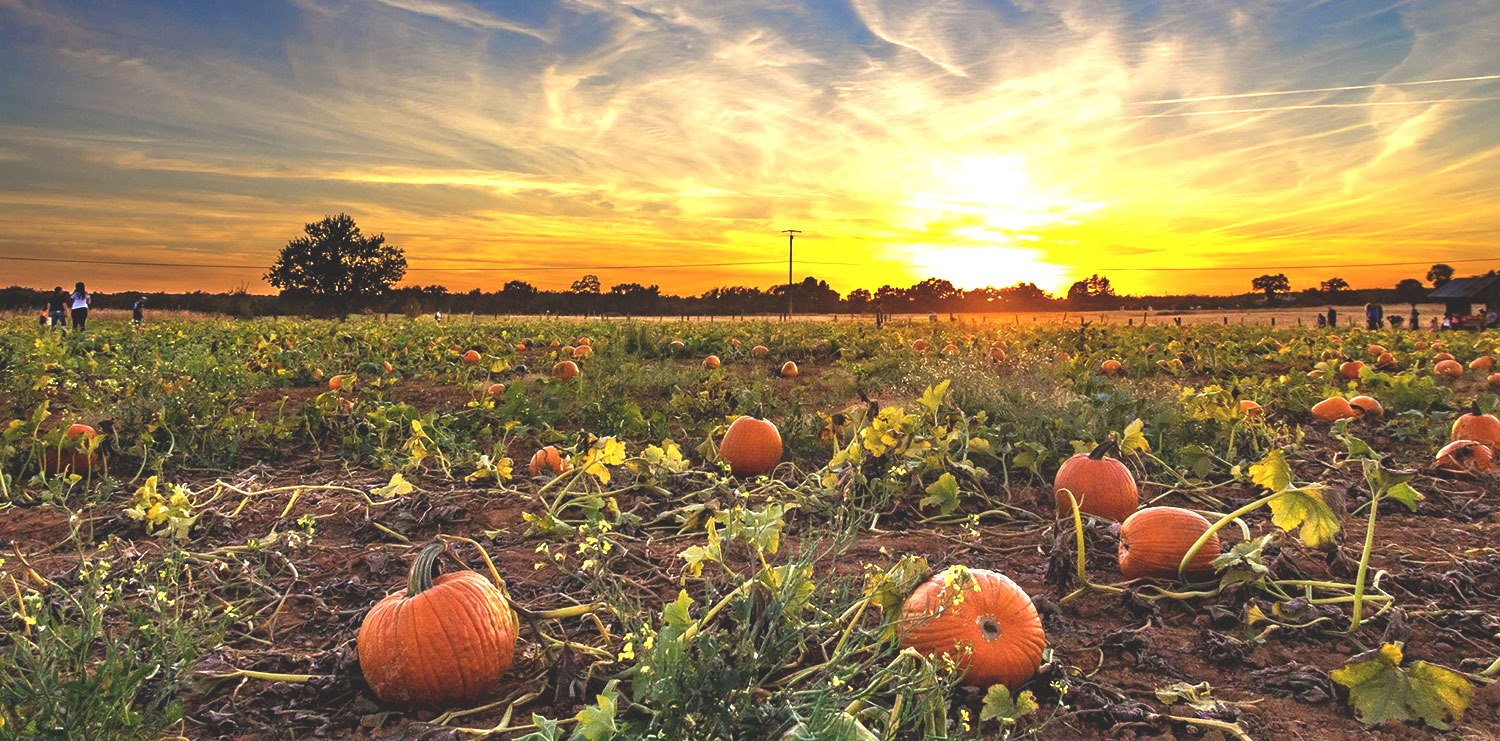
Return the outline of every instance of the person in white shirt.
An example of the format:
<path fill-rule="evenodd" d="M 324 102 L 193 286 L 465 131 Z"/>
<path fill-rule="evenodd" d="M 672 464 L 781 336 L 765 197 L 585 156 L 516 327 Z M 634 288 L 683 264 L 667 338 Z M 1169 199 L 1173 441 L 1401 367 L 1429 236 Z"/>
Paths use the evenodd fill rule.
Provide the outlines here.
<path fill-rule="evenodd" d="M 84 331 L 91 301 L 91 294 L 86 290 L 84 282 L 76 282 L 75 288 L 71 295 L 71 319 L 76 330 L 80 332 Z"/>

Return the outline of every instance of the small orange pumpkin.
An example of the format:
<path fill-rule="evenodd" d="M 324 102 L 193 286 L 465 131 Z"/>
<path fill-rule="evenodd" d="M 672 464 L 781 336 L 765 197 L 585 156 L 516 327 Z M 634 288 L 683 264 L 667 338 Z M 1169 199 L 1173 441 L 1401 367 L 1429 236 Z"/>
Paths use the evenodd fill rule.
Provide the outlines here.
<path fill-rule="evenodd" d="M 311 374 L 312 379 L 316 380 L 320 380 L 324 378 L 325 374 L 323 370 L 319 369 L 314 369 Z"/>
<path fill-rule="evenodd" d="M 517 343 L 515 346 L 515 352 L 524 352 L 528 349 L 526 343 Z"/>
<path fill-rule="evenodd" d="M 685 349 L 685 343 L 680 340 L 673 340 L 670 344 L 671 349 L 675 351 L 679 351 Z"/>
<path fill-rule="evenodd" d="M 714 355 L 709 355 L 701 362 L 704 369 L 710 370 L 718 368 L 721 366 L 721 362 L 718 356 Z"/>
<path fill-rule="evenodd" d="M 593 353 L 593 348 L 589 345 L 579 345 L 572 350 L 571 355 L 575 358 L 589 358 Z"/>
<path fill-rule="evenodd" d="M 1433 355 L 1434 362 L 1439 362 L 1451 360 L 1456 360 L 1455 356 L 1447 352 L 1439 352 Z"/>
<path fill-rule="evenodd" d="M 407 706 L 472 706 L 495 696 L 500 680 L 513 662 L 518 620 L 502 592 L 489 579 L 475 571 L 463 570 L 432 577 L 438 559 L 446 547 L 441 541 L 423 547 L 414 560 L 406 589 L 381 599 L 366 615 L 358 632 L 356 646 L 360 666 L 367 683 L 382 702 Z"/>
<path fill-rule="evenodd" d="M 1368 418 L 1380 419 L 1383 418 L 1383 407 L 1379 401 L 1372 397 L 1365 395 L 1360 395 L 1349 399 L 1349 404 L 1354 407 L 1360 410 L 1363 417 Z"/>
<path fill-rule="evenodd" d="M 1360 374 L 1364 367 L 1363 362 L 1356 360 L 1352 360 L 1342 363 L 1339 367 L 1339 374 L 1344 378 L 1351 380 L 1357 380 L 1360 376 Z"/>
<path fill-rule="evenodd" d="M 777 427 L 770 421 L 749 416 L 741 416 L 733 421 L 720 444 L 719 454 L 722 459 L 730 464 L 731 472 L 739 478 L 769 474 L 781 460 L 783 452 L 783 443 Z"/>
<path fill-rule="evenodd" d="M 570 380 L 579 376 L 580 372 L 579 366 L 574 362 L 570 360 L 564 360 L 555 364 L 552 369 L 552 375 L 556 378 L 563 380 Z"/>
<path fill-rule="evenodd" d="M 1500 448 L 1500 419 L 1493 415 L 1482 413 L 1476 400 L 1471 406 L 1470 411 L 1456 419 L 1452 426 L 1450 440 L 1470 440 L 1480 442 L 1494 448 Z"/>
<path fill-rule="evenodd" d="M 1367 353 L 1372 356 L 1377 357 L 1388 354 L 1387 349 L 1378 344 L 1371 344 L 1367 346 Z"/>
<path fill-rule="evenodd" d="M 918 339 L 912 343 L 912 348 L 914 351 L 919 353 L 924 352 L 929 348 L 929 342 L 925 339 Z"/>
<path fill-rule="evenodd" d="M 1459 473 L 1490 473 L 1496 470 L 1493 449 L 1481 442 L 1470 440 L 1456 440 L 1444 446 L 1436 455 L 1434 463 L 1436 468 Z"/>
<path fill-rule="evenodd" d="M 754 345 L 751 350 L 752 357 L 764 357 L 768 355 L 769 349 L 763 345 Z"/>
<path fill-rule="evenodd" d="M 1335 396 L 1320 401 L 1312 407 L 1311 412 L 1314 419 L 1321 422 L 1332 422 L 1342 419 L 1358 417 L 1362 412 L 1353 407 L 1348 400 L 1341 397 Z"/>
<path fill-rule="evenodd" d="M 478 363 L 481 358 L 480 354 L 477 350 L 471 349 L 463 353 L 462 360 L 463 364 L 472 366 Z"/>
<path fill-rule="evenodd" d="M 346 382 L 346 378 L 343 374 L 331 376 L 328 381 L 328 387 L 330 391 L 338 391 L 343 389 Z"/>
<path fill-rule="evenodd" d="M 548 473 L 556 476 L 571 470 L 570 458 L 562 454 L 560 450 L 554 446 L 548 445 L 536 452 L 529 461 L 528 467 L 532 476 L 538 476 Z"/>
<path fill-rule="evenodd" d="M 506 389 L 505 385 L 502 383 L 492 383 L 487 386 L 485 393 L 488 397 L 499 397 L 503 395 Z"/>
<path fill-rule="evenodd" d="M 799 373 L 799 369 L 795 362 L 788 360 L 780 367 L 780 375 L 787 378 L 796 377 Z"/>
<path fill-rule="evenodd" d="M 383 369 L 386 374 L 392 373 L 394 369 L 392 365 L 389 361 L 383 361 Z"/>
<path fill-rule="evenodd" d="M 988 354 L 991 359 L 996 362 L 1003 362 L 1007 359 L 1007 355 L 1005 351 L 1002 347 L 992 346 L 990 349 Z"/>
<path fill-rule="evenodd" d="M 1146 507 L 1131 515 L 1122 523 L 1119 536 L 1118 557 L 1120 571 L 1128 579 L 1148 578 L 1176 579 L 1182 559 L 1195 541 L 1212 526 L 1209 521 L 1192 511 L 1175 507 Z M 1212 562 L 1219 554 L 1219 541 L 1216 533 L 1195 553 L 1186 573 L 1190 579 L 1206 578 L 1215 572 Z"/>
<path fill-rule="evenodd" d="M 1121 373 L 1123 369 L 1123 365 L 1118 359 L 1107 359 L 1101 363 L 1100 369 L 1104 374 L 1111 375 L 1115 375 Z"/>
<path fill-rule="evenodd" d="M 1490 374 L 1487 378 L 1487 384 L 1493 389 L 1500 391 L 1500 372 Z"/>
<path fill-rule="evenodd" d="M 585 336 L 577 339 L 576 344 L 580 346 L 586 346 L 591 347 L 592 343 L 591 338 Z"/>
<path fill-rule="evenodd" d="M 1446 359 L 1436 363 L 1433 370 L 1434 374 L 1445 377 L 1449 379 L 1457 379 L 1462 377 L 1463 373 L 1463 367 L 1456 360 Z"/>
<path fill-rule="evenodd" d="M 93 440 L 98 437 L 97 431 L 91 426 L 75 422 L 66 429 L 58 447 L 44 451 L 42 457 L 43 470 L 50 475 L 70 472 L 81 476 L 88 475 L 98 461 L 98 457 L 94 450 L 97 444 Z"/>
<path fill-rule="evenodd" d="M 993 571 L 953 566 L 919 586 L 907 599 L 902 607 L 901 624 L 906 629 L 901 637 L 901 645 L 931 657 L 948 657 L 962 673 L 961 684 L 978 687 L 1002 684 L 1013 690 L 1036 674 L 1046 647 L 1046 637 L 1038 614 L 1029 596 L 1009 578 Z"/>
<path fill-rule="evenodd" d="M 947 355 L 955 355 L 959 353 L 959 349 L 956 344 L 950 342 L 943 347 L 940 354 Z"/>
<path fill-rule="evenodd" d="M 1092 452 L 1075 454 L 1061 465 L 1054 482 L 1054 491 L 1059 515 L 1071 515 L 1072 505 L 1068 493 L 1078 501 L 1079 511 L 1115 521 L 1121 521 L 1139 508 L 1139 491 L 1131 473 L 1124 463 L 1107 455 L 1118 447 L 1113 437 L 1109 441 L 1095 447 Z"/>
<path fill-rule="evenodd" d="M 1248 400 L 1241 400 L 1238 405 L 1239 412 L 1245 417 L 1251 419 L 1255 419 L 1263 416 L 1264 411 L 1261 405 L 1254 401 Z"/>
<path fill-rule="evenodd" d="M 1376 359 L 1376 367 L 1383 369 L 1392 369 L 1398 367 L 1398 362 L 1393 354 L 1389 352 L 1384 352 Z"/>
<path fill-rule="evenodd" d="M 1472 370 L 1482 373 L 1489 373 L 1494 367 L 1494 358 L 1488 355 L 1484 355 L 1474 359 L 1469 363 L 1467 367 Z"/>

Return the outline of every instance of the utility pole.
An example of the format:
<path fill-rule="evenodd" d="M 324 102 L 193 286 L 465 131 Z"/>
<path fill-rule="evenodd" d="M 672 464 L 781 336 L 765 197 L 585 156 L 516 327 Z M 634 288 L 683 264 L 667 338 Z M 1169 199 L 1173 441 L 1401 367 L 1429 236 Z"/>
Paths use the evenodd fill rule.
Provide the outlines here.
<path fill-rule="evenodd" d="M 789 320 L 793 313 L 793 241 L 796 233 L 801 233 L 801 230 L 792 229 L 788 229 L 781 232 L 788 234 L 788 280 L 787 287 L 788 309 L 787 314 Z"/>

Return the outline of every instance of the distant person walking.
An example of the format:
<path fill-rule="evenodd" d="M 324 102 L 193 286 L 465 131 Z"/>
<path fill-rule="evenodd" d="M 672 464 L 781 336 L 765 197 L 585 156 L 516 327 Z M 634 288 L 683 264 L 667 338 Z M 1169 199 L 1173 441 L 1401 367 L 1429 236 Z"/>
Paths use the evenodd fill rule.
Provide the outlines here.
<path fill-rule="evenodd" d="M 1414 330 L 1420 330 L 1421 328 L 1419 322 L 1419 312 L 1416 304 L 1412 304 L 1411 307 L 1409 321 L 1409 327 Z"/>
<path fill-rule="evenodd" d="M 141 296 L 132 304 L 132 312 L 133 324 L 137 327 L 142 325 L 144 318 L 144 312 L 147 296 Z"/>
<path fill-rule="evenodd" d="M 68 295 L 61 286 L 56 286 L 52 294 L 48 297 L 47 306 L 51 327 L 67 327 Z"/>
<path fill-rule="evenodd" d="M 1379 304 L 1367 303 L 1365 307 L 1365 316 L 1367 324 L 1367 329 L 1374 330 L 1382 329 L 1384 323 L 1383 318 L 1383 307 Z"/>
<path fill-rule="evenodd" d="M 91 295 L 86 289 L 84 283 L 80 281 L 75 284 L 75 288 L 70 296 L 71 302 L 71 317 L 74 328 L 80 333 L 84 332 L 91 302 Z"/>
<path fill-rule="evenodd" d="M 1336 328 L 1337 312 L 1331 304 L 1327 309 L 1326 314 L 1326 323 L 1329 328 Z"/>

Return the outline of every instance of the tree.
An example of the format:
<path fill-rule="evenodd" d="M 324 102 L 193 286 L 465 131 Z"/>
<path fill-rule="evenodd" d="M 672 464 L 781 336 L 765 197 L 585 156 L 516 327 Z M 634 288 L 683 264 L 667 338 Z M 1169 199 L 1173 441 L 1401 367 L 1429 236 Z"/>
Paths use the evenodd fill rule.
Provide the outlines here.
<path fill-rule="evenodd" d="M 600 294 L 602 286 L 599 278 L 592 274 L 587 274 L 571 284 L 571 292 L 579 294 Z"/>
<path fill-rule="evenodd" d="M 1265 292 L 1268 305 L 1274 301 L 1275 294 L 1279 292 L 1287 292 L 1291 290 L 1290 280 L 1283 274 L 1270 275 L 1266 274 L 1252 280 L 1252 286 L 1254 290 Z"/>
<path fill-rule="evenodd" d="M 264 278 L 270 285 L 283 291 L 302 292 L 317 296 L 344 298 L 378 294 L 388 291 L 405 276 L 407 265 L 404 253 L 400 248 L 385 244 L 383 233 L 366 238 L 349 215 L 340 213 L 305 226 L 306 235 L 289 241 Z"/>
<path fill-rule="evenodd" d="M 1067 300 L 1075 305 L 1082 306 L 1096 303 L 1096 300 L 1112 298 L 1115 294 L 1108 278 L 1094 274 L 1087 279 L 1074 282 L 1067 292 Z"/>
<path fill-rule="evenodd" d="M 1320 291 L 1327 293 L 1335 293 L 1349 289 L 1350 285 L 1346 280 L 1340 277 L 1333 277 L 1323 281 L 1320 285 Z"/>
<path fill-rule="evenodd" d="M 1408 278 L 1399 281 L 1395 288 L 1402 301 L 1414 304 L 1424 300 L 1428 292 L 1426 288 L 1419 279 L 1412 278 Z"/>
<path fill-rule="evenodd" d="M 850 311 L 856 313 L 863 313 L 873 299 L 871 292 L 863 288 L 856 288 L 847 295 L 847 301 Z"/>
<path fill-rule="evenodd" d="M 1449 265 L 1440 263 L 1432 265 L 1426 275 L 1427 280 L 1432 284 L 1434 288 L 1439 288 L 1452 280 L 1454 275 L 1454 268 Z"/>

